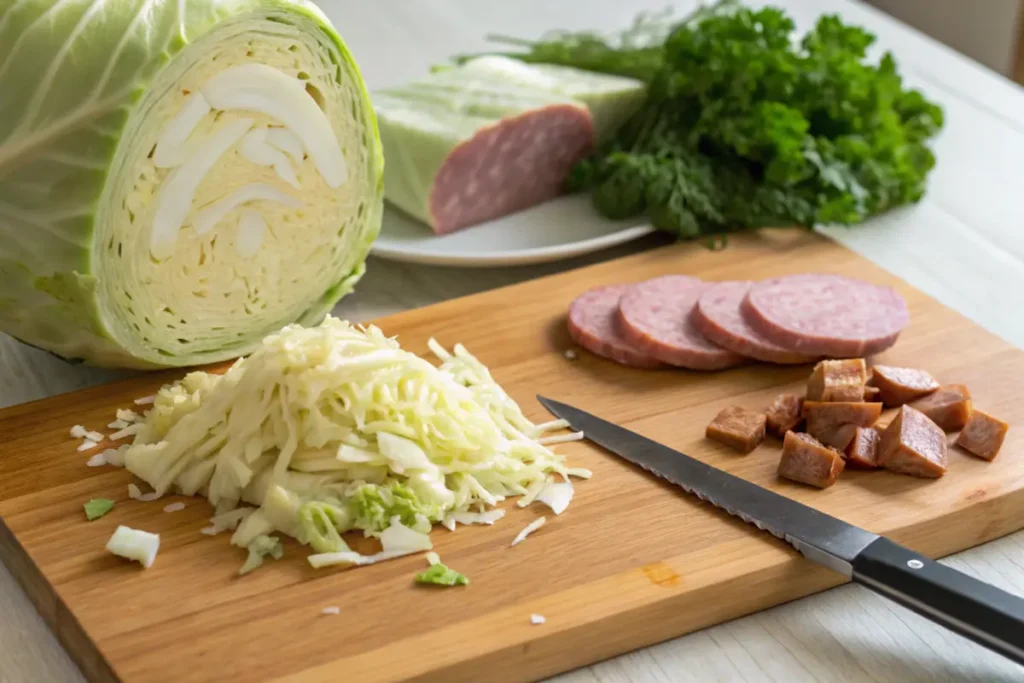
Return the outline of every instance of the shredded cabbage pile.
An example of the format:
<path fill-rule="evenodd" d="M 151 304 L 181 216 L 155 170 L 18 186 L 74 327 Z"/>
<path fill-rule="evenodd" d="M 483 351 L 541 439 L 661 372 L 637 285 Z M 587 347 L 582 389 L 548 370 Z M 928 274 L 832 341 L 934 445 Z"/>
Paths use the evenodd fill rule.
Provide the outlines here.
<path fill-rule="evenodd" d="M 223 375 L 195 371 L 160 390 L 145 418 L 131 426 L 136 436 L 125 452 L 125 466 L 162 495 L 170 491 L 207 497 L 218 511 L 208 534 L 237 527 L 231 542 L 244 548 L 273 531 L 290 535 L 320 554 L 309 559 L 314 566 L 367 563 L 375 556 L 363 557 L 351 552 L 340 535 L 353 529 L 381 539 L 387 557 L 431 548 L 422 538 L 438 522 L 454 530 L 455 524 L 494 523 L 504 512 L 493 508 L 509 497 L 520 496 L 520 507 L 539 499 L 560 514 L 572 496 L 570 477 L 589 478 L 589 470 L 568 467 L 550 445 L 583 437 L 578 433 L 544 437 L 547 432 L 568 427 L 563 420 L 534 425 L 492 377 L 488 369 L 459 344 L 450 352 L 431 339 L 428 347 L 441 363 L 433 364 L 404 349 L 374 326 L 359 327 L 330 316 L 315 328 L 292 325 L 267 338 L 255 353 L 238 361 Z"/>

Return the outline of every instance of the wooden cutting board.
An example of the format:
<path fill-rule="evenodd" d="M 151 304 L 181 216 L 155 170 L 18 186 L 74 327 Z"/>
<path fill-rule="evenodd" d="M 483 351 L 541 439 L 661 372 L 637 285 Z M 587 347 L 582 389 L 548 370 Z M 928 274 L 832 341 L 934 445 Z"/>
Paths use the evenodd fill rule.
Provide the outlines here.
<path fill-rule="evenodd" d="M 127 499 L 128 472 L 111 468 L 88 468 L 67 431 L 76 422 L 94 430 L 112 421 L 114 412 L 182 373 L 173 371 L 0 410 L 0 554 L 89 678 L 96 680 L 156 681 L 259 680 L 298 681 L 519 681 L 548 676 L 837 585 L 844 579 L 805 560 L 782 543 L 583 442 L 562 446 L 571 463 L 592 468 L 593 480 L 580 483 L 572 506 L 514 549 L 509 541 L 547 508 L 514 509 L 495 526 L 436 530 L 432 536 L 443 561 L 471 577 L 471 586 L 444 589 L 414 586 L 413 575 L 427 566 L 421 555 L 352 570 L 312 570 L 304 560 L 309 551 L 287 542 L 285 558 L 243 578 L 235 575 L 245 551 L 229 546 L 227 534 L 210 537 L 199 534 L 212 512 L 204 500 L 170 497 L 152 504 Z M 679 245 L 389 317 L 376 322 L 409 349 L 422 354 L 431 335 L 449 347 L 460 341 L 481 359 L 534 421 L 549 419 L 534 399 L 537 392 L 588 409 L 711 463 L 938 558 L 1024 527 L 1024 404 L 1018 399 L 1024 354 L 842 247 L 805 233 L 778 232 L 733 240 L 723 252 Z M 770 440 L 748 456 L 737 455 L 703 439 L 705 424 L 726 404 L 761 407 L 782 390 L 801 391 L 808 369 L 757 365 L 716 373 L 629 370 L 582 352 L 571 361 L 564 316 L 573 297 L 592 286 L 678 272 L 714 279 L 751 279 L 807 270 L 843 273 L 894 285 L 907 297 L 913 320 L 898 344 L 877 361 L 927 368 L 942 381 L 968 384 L 977 406 L 1009 421 L 1012 426 L 1000 457 L 990 464 L 951 448 L 949 474 L 930 482 L 884 472 L 845 472 L 835 486 L 823 492 L 775 479 L 780 444 Z M 104 544 L 118 523 L 161 533 L 161 552 L 149 570 L 106 554 Z M 99 521 L 86 523 L 81 504 L 98 495 L 115 499 L 118 507 Z M 163 513 L 164 505 L 180 499 L 187 507 L 179 512 Z M 546 616 L 546 624 L 532 625 L 531 614 Z M 338 616 L 321 614 L 328 605 L 340 608 Z"/>

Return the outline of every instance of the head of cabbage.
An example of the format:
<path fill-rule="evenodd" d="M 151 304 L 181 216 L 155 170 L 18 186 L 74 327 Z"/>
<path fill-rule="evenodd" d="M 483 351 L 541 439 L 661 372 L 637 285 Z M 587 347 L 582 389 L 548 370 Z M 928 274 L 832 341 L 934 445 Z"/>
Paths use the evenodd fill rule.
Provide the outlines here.
<path fill-rule="evenodd" d="M 302 0 L 14 0 L 0 8 L 0 260 L 0 331 L 63 357 L 103 366 L 145 368 L 194 365 L 246 355 L 268 334 L 289 323 L 315 324 L 361 279 L 368 251 L 380 228 L 383 196 L 383 157 L 374 113 L 357 65 L 321 10 Z"/>

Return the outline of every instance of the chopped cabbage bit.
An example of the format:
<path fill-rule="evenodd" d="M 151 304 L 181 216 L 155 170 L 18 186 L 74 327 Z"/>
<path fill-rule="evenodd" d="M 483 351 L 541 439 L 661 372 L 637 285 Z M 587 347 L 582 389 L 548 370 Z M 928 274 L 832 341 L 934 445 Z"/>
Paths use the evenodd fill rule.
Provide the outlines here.
<path fill-rule="evenodd" d="M 428 534 L 434 524 L 492 524 L 505 514 L 497 505 L 513 497 L 541 498 L 560 513 L 571 498 L 554 481 L 590 477 L 590 471 L 570 467 L 542 440 L 547 432 L 568 427 L 563 420 L 534 425 L 495 381 L 486 367 L 459 344 L 450 352 L 431 339 L 428 346 L 441 363 L 435 365 L 404 349 L 374 326 L 362 327 L 328 316 L 317 326 L 290 325 L 264 339 L 258 351 L 235 362 L 223 375 L 194 371 L 157 392 L 150 410 L 130 425 L 136 432 L 124 455 L 127 469 L 151 485 L 157 497 L 169 492 L 207 496 L 222 518 L 245 502 L 257 509 L 231 522 L 238 525 L 231 542 L 247 549 L 261 537 L 281 532 L 313 548 L 313 566 L 362 565 L 432 548 Z M 380 538 L 385 550 L 369 557 L 352 552 L 341 536 L 350 530 Z M 232 527 L 215 523 L 208 533 Z"/>
<path fill-rule="evenodd" d="M 115 504 L 113 500 L 102 498 L 90 499 L 84 506 L 85 513 L 88 520 L 91 521 L 101 518 L 111 510 Z"/>
<path fill-rule="evenodd" d="M 110 553 L 141 563 L 145 568 L 151 567 L 159 549 L 160 539 L 159 535 L 119 525 L 107 543 L 106 548 Z"/>
<path fill-rule="evenodd" d="M 341 537 L 340 532 L 347 530 L 350 525 L 348 518 L 349 514 L 347 510 L 330 503 L 318 501 L 312 501 L 302 504 L 298 511 L 301 530 L 300 541 L 309 545 L 318 553 L 330 553 L 348 551 L 349 547 Z"/>
<path fill-rule="evenodd" d="M 540 517 L 522 529 L 512 541 L 511 546 L 517 545 L 523 541 L 532 533 L 546 524 L 546 517 Z"/>
<path fill-rule="evenodd" d="M 280 539 L 267 535 L 259 535 L 248 546 L 248 556 L 246 561 L 239 570 L 239 575 L 244 575 L 262 566 L 266 557 L 269 556 L 275 559 L 281 559 L 283 556 L 283 546 Z"/>
<path fill-rule="evenodd" d="M 433 564 L 426 570 L 416 575 L 415 580 L 416 583 L 446 586 L 465 585 L 469 585 L 469 579 L 462 574 L 439 562 Z"/>

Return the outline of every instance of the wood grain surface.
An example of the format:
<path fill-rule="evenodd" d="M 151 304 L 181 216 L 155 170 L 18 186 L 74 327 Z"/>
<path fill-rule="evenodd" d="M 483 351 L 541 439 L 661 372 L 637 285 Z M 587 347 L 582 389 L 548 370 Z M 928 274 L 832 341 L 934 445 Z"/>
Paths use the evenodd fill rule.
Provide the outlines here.
<path fill-rule="evenodd" d="M 136 378 L 4 409 L 0 415 L 6 450 L 0 458 L 0 553 L 89 679 L 126 681 L 213 680 L 529 680 L 574 668 L 836 585 L 843 578 L 807 562 L 787 546 L 582 442 L 562 447 L 572 463 L 592 468 L 594 479 L 578 484 L 575 502 L 520 546 L 509 548 L 512 537 L 544 509 L 514 509 L 495 526 L 434 531 L 435 548 L 445 562 L 472 577 L 471 586 L 441 591 L 414 586 L 411 577 L 426 565 L 418 556 L 352 570 L 312 570 L 305 561 L 306 550 L 288 542 L 285 558 L 241 579 L 235 575 L 245 553 L 228 545 L 226 535 L 210 538 L 199 533 L 212 512 L 205 500 L 171 496 L 151 504 L 127 499 L 127 471 L 87 467 L 67 429 L 75 423 L 94 429 L 177 373 Z M 1008 377 L 1024 375 L 1024 354 L 834 243 L 803 233 L 776 233 L 732 242 L 727 256 L 695 246 L 674 246 L 384 318 L 377 323 L 412 351 L 423 352 L 430 335 L 448 346 L 461 341 L 485 363 L 532 419 L 546 419 L 534 396 L 543 393 L 601 414 L 707 461 L 937 558 L 1024 527 L 1024 464 L 1019 458 L 1024 410 Z M 757 278 L 793 272 L 803 263 L 899 287 L 908 300 L 913 321 L 895 348 L 875 360 L 926 367 L 943 381 L 968 384 L 978 406 L 1012 423 L 1002 456 L 991 464 L 952 449 L 948 475 L 930 482 L 883 472 L 845 472 L 835 487 L 822 492 L 776 479 L 778 444 L 770 441 L 745 457 L 703 439 L 704 425 L 726 404 L 761 406 L 781 390 L 799 390 L 808 369 L 756 365 L 718 373 L 629 370 L 584 353 L 570 361 L 564 315 L 571 298 L 592 286 L 681 272 L 712 279 Z M 105 553 L 103 545 L 117 523 L 161 533 L 161 553 L 148 571 Z M 86 522 L 80 505 L 98 495 L 118 500 L 117 508 L 97 522 Z M 178 499 L 187 504 L 181 512 L 164 513 L 163 506 Z M 534 612 L 547 617 L 545 625 L 530 624 Z M 320 614 L 327 605 L 341 608 L 338 616 Z"/>

